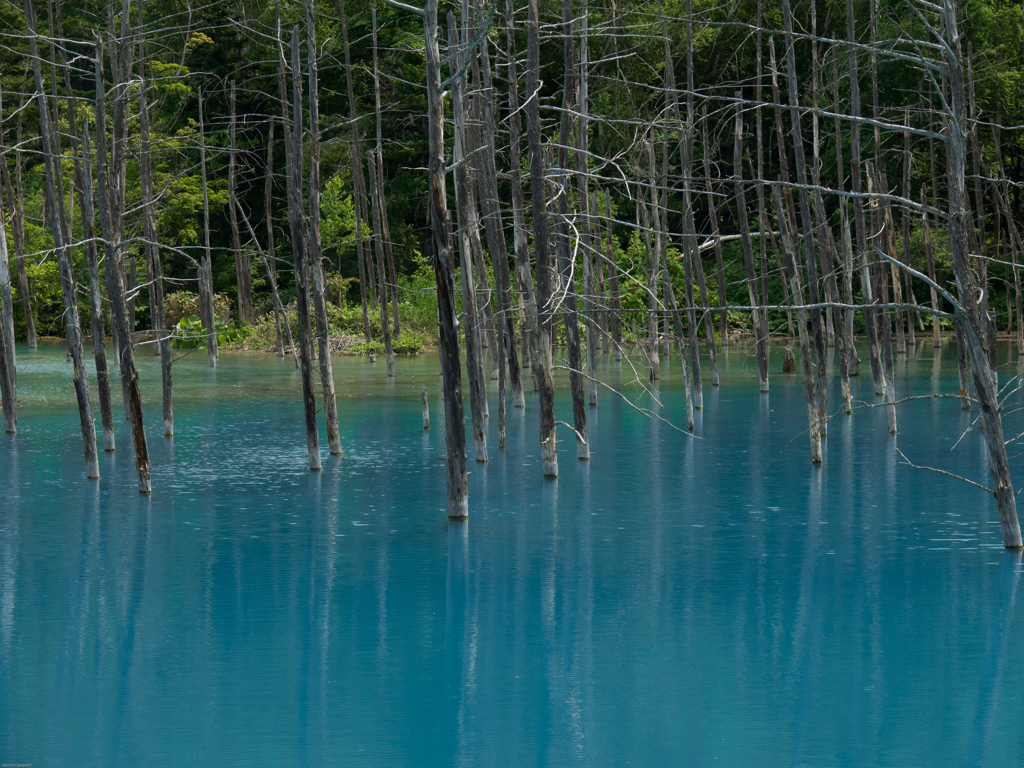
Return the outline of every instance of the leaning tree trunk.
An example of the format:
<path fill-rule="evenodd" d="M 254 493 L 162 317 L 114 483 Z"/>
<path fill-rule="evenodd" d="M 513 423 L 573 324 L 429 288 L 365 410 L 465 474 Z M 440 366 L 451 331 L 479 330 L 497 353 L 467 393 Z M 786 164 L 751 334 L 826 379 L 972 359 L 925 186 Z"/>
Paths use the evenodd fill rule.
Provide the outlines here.
<path fill-rule="evenodd" d="M 45 192 L 50 212 L 51 231 L 57 256 L 64 302 L 66 334 L 73 365 L 75 390 L 78 404 L 86 464 L 86 477 L 98 478 L 99 474 L 95 424 L 93 419 L 87 371 L 85 366 L 79 320 L 76 287 L 72 271 L 70 248 L 66 245 L 59 219 L 59 209 L 57 203 L 54 166 L 57 162 L 52 150 L 48 109 L 46 105 L 35 27 L 35 10 L 32 0 L 26 0 L 25 7 L 35 84 L 36 97 L 39 103 L 39 126 L 42 143 L 45 172 Z"/>
<path fill-rule="evenodd" d="M 966 116 L 963 71 L 956 8 L 954 0 L 944 0 L 943 4 L 948 68 L 951 74 L 951 111 L 948 134 L 949 226 L 953 265 L 960 294 L 960 309 L 958 314 L 972 364 L 975 388 L 982 415 L 982 428 L 989 456 L 989 465 L 1006 548 L 1021 549 L 1022 542 L 1016 507 L 1016 496 L 1011 478 L 1004 439 L 997 383 L 993 379 L 983 342 L 985 325 L 981 310 L 975 299 L 980 288 L 976 265 L 970 257 L 967 238 L 971 221 L 966 190 L 966 151 L 965 142 Z"/>
<path fill-rule="evenodd" d="M 393 321 L 394 338 L 400 337 L 400 325 L 397 292 L 397 280 L 384 189 L 384 175 L 382 145 L 382 110 L 380 93 L 377 38 L 376 4 L 371 4 L 372 24 L 373 70 L 374 84 L 376 128 L 377 179 L 371 181 L 376 186 L 376 198 L 380 235 L 387 257 L 388 277 L 390 281 L 390 287 Z M 383 302 L 383 286 L 389 281 L 381 274 L 382 298 Z M 390 370 L 389 375 L 395 375 Z"/>
<path fill-rule="evenodd" d="M 445 187 L 444 123 L 438 38 L 437 0 L 426 0 L 424 22 L 429 139 L 429 174 L 432 253 L 438 304 L 439 351 L 445 410 L 445 434 L 448 518 L 461 519 L 468 517 L 468 500 L 464 418 L 458 324 L 454 284 L 450 228 Z"/>

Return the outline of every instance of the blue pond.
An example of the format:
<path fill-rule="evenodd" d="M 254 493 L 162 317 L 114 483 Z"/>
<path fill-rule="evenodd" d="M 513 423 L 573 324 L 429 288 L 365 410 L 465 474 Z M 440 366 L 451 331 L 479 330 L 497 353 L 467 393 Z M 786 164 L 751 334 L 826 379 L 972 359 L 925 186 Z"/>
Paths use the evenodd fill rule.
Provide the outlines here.
<path fill-rule="evenodd" d="M 687 436 L 679 359 L 666 360 L 654 396 L 641 389 L 629 364 L 602 363 L 602 378 L 653 414 L 646 416 L 605 389 L 589 417 L 593 462 L 578 463 L 570 432 L 560 427 L 559 480 L 541 479 L 536 402 L 528 392 L 526 410 L 509 409 L 507 450 L 497 450 L 497 399 L 491 388 L 488 465 L 470 463 L 470 521 L 450 524 L 445 517 L 442 411 L 435 354 L 400 361 L 397 381 L 364 359 L 335 360 L 344 458 L 325 457 L 322 474 L 306 469 L 297 373 L 290 360 L 226 353 L 215 371 L 197 353 L 175 363 L 176 439 L 160 437 L 158 367 L 148 352 L 139 354 L 153 467 L 153 497 L 137 494 L 128 424 L 118 418 L 118 452 L 101 456 L 102 481 L 86 481 L 69 368 L 59 345 L 19 353 L 20 434 L 0 438 L 0 762 L 52 766 L 668 766 L 849 766 L 1018 765 L 1024 762 L 1024 604 L 1015 604 L 1021 558 L 1003 550 L 992 496 L 960 481 L 902 464 L 896 446 L 911 460 L 988 482 L 985 454 L 976 428 L 953 448 L 974 417 L 952 399 L 917 399 L 899 405 L 899 436 L 888 436 L 884 408 L 864 408 L 831 421 L 822 470 L 810 466 L 802 385 L 773 357 L 771 395 L 760 397 L 751 351 L 734 347 L 722 361 L 722 387 L 707 387 L 695 437 Z M 934 354 L 930 342 L 897 361 L 897 396 L 957 391 L 954 349 Z M 1014 392 L 1007 402 L 1007 437 L 1022 431 L 1024 397 Z M 854 398 L 873 403 L 865 350 L 862 376 L 854 384 Z M 557 418 L 572 421 L 566 380 L 558 378 Z M 433 430 L 420 428 L 420 388 L 429 389 Z M 1016 358 L 1003 348 L 1001 382 L 1017 374 Z"/>

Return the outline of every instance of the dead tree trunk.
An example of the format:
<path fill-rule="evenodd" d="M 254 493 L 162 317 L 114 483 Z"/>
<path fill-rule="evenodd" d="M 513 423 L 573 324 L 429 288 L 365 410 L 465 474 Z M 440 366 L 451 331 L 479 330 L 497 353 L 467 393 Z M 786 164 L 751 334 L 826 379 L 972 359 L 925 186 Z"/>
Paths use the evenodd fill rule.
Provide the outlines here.
<path fill-rule="evenodd" d="M 360 287 L 360 297 L 365 339 L 368 344 L 371 340 L 370 326 L 367 303 L 367 288 L 373 289 L 372 270 L 369 279 L 367 269 L 373 270 L 367 256 L 363 233 L 363 224 L 367 217 L 365 208 L 366 200 L 365 181 L 363 175 L 356 104 L 353 81 L 347 17 L 343 0 L 338 0 L 338 7 L 342 31 L 346 82 L 352 138 L 351 160 L 354 190 L 353 195 L 357 262 Z"/>
<path fill-rule="evenodd" d="M 429 137 L 430 216 L 432 239 L 432 254 L 438 303 L 439 329 L 439 351 L 445 409 L 445 432 L 448 514 L 449 519 L 461 519 L 468 517 L 468 502 L 464 420 L 458 323 L 455 298 L 450 227 L 447 206 L 443 132 L 444 124 L 438 39 L 437 0 L 426 0 L 424 18 Z"/>
<path fill-rule="evenodd" d="M 277 294 L 276 277 L 276 249 L 273 214 L 273 194 L 274 164 L 273 151 L 275 118 L 271 117 L 269 121 L 267 144 L 267 153 L 264 194 L 265 200 L 264 214 L 267 231 L 267 250 L 270 258 L 264 258 L 265 265 L 274 295 L 275 328 L 277 351 L 278 356 L 283 358 L 286 354 L 283 339 L 282 320 L 290 335 L 290 327 L 288 323 L 287 316 L 280 305 L 280 299 Z M 293 348 L 289 339 L 289 348 L 294 352 Z M 258 242 L 253 232 L 253 241 Z"/>
<path fill-rule="evenodd" d="M 12 184 L 6 162 L 0 162 L 0 174 L 7 193 L 9 207 L 11 211 L 10 221 L 17 265 L 18 279 L 18 289 L 25 318 L 27 343 L 30 349 L 37 349 L 37 340 L 26 267 L 24 200 L 22 177 L 23 162 L 22 153 L 23 118 L 27 86 L 27 72 L 22 87 L 22 93 L 17 114 L 14 151 L 15 157 L 15 184 Z"/>
<path fill-rule="evenodd" d="M 785 269 L 791 283 L 791 295 L 796 306 L 797 323 L 808 413 L 812 463 L 818 465 L 822 463 L 820 424 L 815 377 L 811 358 L 812 354 L 807 332 L 806 311 L 803 307 L 805 299 L 799 267 L 796 260 L 796 247 L 791 238 L 791 234 L 795 229 L 792 224 L 786 221 L 789 205 L 784 205 L 778 186 L 773 186 L 772 191 L 778 218 L 785 259 Z M 784 192 L 789 193 L 788 186 Z"/>
<path fill-rule="evenodd" d="M 382 212 L 375 154 L 375 150 L 367 150 L 367 160 L 370 177 L 370 194 L 373 216 L 373 241 L 376 254 L 379 295 L 379 306 L 385 352 L 388 378 L 396 375 L 394 364 L 394 355 L 388 313 L 388 294 L 386 281 L 387 273 L 386 269 L 381 221 Z"/>
<path fill-rule="evenodd" d="M 229 162 L 228 173 L 228 200 L 229 218 L 236 269 L 238 316 L 239 321 L 251 325 L 254 321 L 253 295 L 250 260 L 247 252 L 242 250 L 237 211 L 238 204 L 236 194 L 237 172 L 237 136 L 236 91 L 234 79 L 230 86 Z"/>
<path fill-rule="evenodd" d="M 587 430 L 586 408 L 582 370 L 583 366 L 579 327 L 578 303 L 574 275 L 574 260 L 569 234 L 569 178 L 565 170 L 569 166 L 568 148 L 572 144 L 570 110 L 575 108 L 574 98 L 576 94 L 574 55 L 573 46 L 571 0 L 562 0 L 562 11 L 564 83 L 558 154 L 558 166 L 562 171 L 556 183 L 558 194 L 558 215 L 556 222 L 558 267 L 561 274 L 560 286 L 562 293 L 560 298 L 568 348 L 570 387 L 577 443 L 577 455 L 579 460 L 590 460 Z"/>
<path fill-rule="evenodd" d="M 397 292 L 397 276 L 394 263 L 393 250 L 384 192 L 384 175 L 382 145 L 382 110 L 380 92 L 377 35 L 376 4 L 371 4 L 372 25 L 373 65 L 377 142 L 376 147 L 378 175 L 375 182 L 379 221 L 380 237 L 387 256 L 387 280 L 382 273 L 381 280 L 382 292 L 389 279 L 392 306 L 394 339 L 400 337 L 400 325 Z M 394 376 L 393 363 L 388 375 Z"/>
<path fill-rule="evenodd" d="M 511 285 L 508 256 L 498 193 L 495 147 L 494 114 L 490 56 L 488 50 L 488 42 L 486 35 L 481 41 L 481 53 L 484 115 L 482 123 L 483 141 L 486 147 L 482 154 L 481 172 L 478 176 L 479 199 L 483 215 L 483 221 L 496 280 L 498 285 L 498 316 L 504 342 L 502 352 L 508 363 L 509 376 L 511 381 L 513 406 L 520 408 L 525 407 L 519 358 L 516 348 L 515 326 L 512 312 Z"/>
<path fill-rule="evenodd" d="M 82 222 L 90 283 L 91 305 L 91 331 L 97 378 L 103 433 L 104 451 L 115 451 L 115 440 L 109 377 L 105 346 L 104 318 L 100 285 L 97 248 L 95 237 L 95 212 L 93 200 L 93 183 L 90 158 L 91 154 L 88 125 L 87 120 L 83 126 L 82 149 L 84 172 Z"/>
<path fill-rule="evenodd" d="M 154 209 L 152 173 L 152 154 L 147 97 L 148 82 L 145 73 L 145 57 L 140 44 L 140 131 L 141 135 L 140 158 L 140 173 L 143 225 L 150 283 L 150 306 L 151 320 L 161 361 L 163 437 L 173 437 L 174 429 L 170 336 L 166 328 L 162 261 L 158 242 Z"/>
<path fill-rule="evenodd" d="M 742 177 L 742 139 L 744 132 L 742 94 L 737 91 L 735 126 L 734 151 L 735 192 L 738 218 L 743 250 L 747 287 L 757 344 L 757 354 L 761 392 L 765 393 L 769 392 L 769 377 L 768 362 L 769 338 L 766 312 L 760 309 L 752 247 Z M 763 220 L 761 236 L 763 239 L 765 226 Z"/>
<path fill-rule="evenodd" d="M 621 299 L 619 281 L 619 272 L 615 257 L 612 210 L 611 205 L 611 191 L 606 189 L 605 196 L 606 224 L 606 259 L 609 270 L 610 333 L 613 346 L 613 360 L 622 361 Z"/>
<path fill-rule="evenodd" d="M 448 12 L 449 48 L 452 63 L 452 97 L 455 131 L 455 146 L 453 159 L 456 164 L 456 194 L 459 234 L 463 308 L 465 319 L 465 339 L 467 354 L 467 371 L 470 382 L 470 399 L 475 461 L 482 463 L 488 462 L 484 404 L 485 396 L 480 339 L 480 329 L 475 292 L 476 286 L 471 230 L 478 226 L 472 195 L 470 173 L 465 152 L 465 107 L 466 71 L 468 67 L 468 28 L 460 45 L 454 12 Z"/>
<path fill-rule="evenodd" d="M 212 257 L 210 239 L 208 182 L 207 177 L 205 132 L 203 110 L 203 93 L 200 87 L 198 100 L 201 179 L 203 199 L 204 249 L 199 271 L 199 293 L 202 324 L 206 335 L 209 367 L 216 367 L 219 355 L 216 328 L 216 321 L 213 297 L 212 278 Z"/>
<path fill-rule="evenodd" d="M 13 302 L 11 294 L 8 256 L 5 211 L 0 203 L 0 281 L 3 291 L 2 305 L 3 317 L 0 326 L 0 398 L 2 405 L 5 432 L 12 434 L 16 432 L 17 410 L 13 322 Z M 0 162 L 5 163 L 7 159 L 0 157 Z"/>
<path fill-rule="evenodd" d="M 49 206 L 51 229 L 58 260 L 65 311 L 66 334 L 74 371 L 74 381 L 83 439 L 87 478 L 99 478 L 95 425 L 92 413 L 87 371 L 85 366 L 78 312 L 76 288 L 72 271 L 70 248 L 66 245 L 59 219 L 59 209 L 57 205 L 55 167 L 57 160 L 54 156 L 48 110 L 41 72 L 41 66 L 35 30 L 35 10 L 32 0 L 26 0 L 25 7 L 35 84 L 36 98 L 39 104 L 39 126 L 44 158 L 46 197 Z M 5 430 L 8 416 L 5 412 Z"/>
<path fill-rule="evenodd" d="M 708 118 L 706 110 L 702 116 L 702 133 L 704 149 L 703 154 L 703 164 L 705 180 L 705 189 L 708 207 L 708 213 L 714 246 L 720 310 L 719 314 L 721 343 L 723 347 L 728 347 L 728 323 L 726 306 L 728 306 L 725 273 L 717 209 L 714 198 L 714 192 L 711 179 L 710 145 L 708 130 Z"/>
<path fill-rule="evenodd" d="M 126 407 L 132 427 L 139 492 L 146 494 L 151 493 L 150 469 L 137 371 L 134 364 L 134 348 L 122 275 L 118 269 L 112 267 L 116 262 L 116 244 L 121 229 L 113 210 L 112 200 L 117 199 L 118 191 L 112 188 L 110 180 L 113 174 L 108 170 L 107 159 L 105 116 L 105 90 L 102 71 L 102 46 L 98 39 L 96 62 L 96 93 L 97 139 L 96 154 L 100 216 L 107 266 L 107 276 L 112 324 L 122 342 L 117 351 L 122 383 L 122 390 L 126 395 Z"/>
<path fill-rule="evenodd" d="M 306 0 L 307 49 L 308 55 L 310 142 L 309 207 L 309 231 L 308 256 L 311 262 L 313 279 L 313 301 L 316 314 L 318 353 L 324 410 L 330 455 L 342 455 L 330 346 L 321 234 L 320 191 L 320 159 L 319 98 L 316 38 L 312 0 Z"/>
<path fill-rule="evenodd" d="M 553 272 L 549 250 L 547 205 L 538 93 L 540 85 L 540 37 L 539 0 L 529 0 L 526 88 L 529 97 L 526 103 L 527 131 L 530 159 L 532 211 L 537 277 L 538 326 L 533 363 L 535 377 L 539 390 L 540 412 L 540 438 L 544 477 L 557 477 L 558 473 L 554 411 L 554 391 L 551 334 L 553 329 L 552 282 Z"/>
<path fill-rule="evenodd" d="M 506 47 L 508 91 L 509 158 L 513 223 L 513 247 L 514 251 L 517 289 L 525 315 L 525 327 L 522 335 L 523 367 L 530 369 L 537 352 L 534 346 L 538 330 L 538 318 L 533 276 L 530 265 L 525 215 L 525 197 L 523 192 L 521 145 L 521 117 L 519 101 L 518 82 L 514 27 L 514 12 L 512 0 L 506 0 Z M 531 374 L 534 392 L 538 389 L 537 378 Z"/>
<path fill-rule="evenodd" d="M 596 308 L 594 267 L 596 251 L 593 246 L 591 201 L 588 182 L 589 162 L 589 49 L 588 1 L 582 0 L 581 23 L 581 41 L 579 62 L 578 133 L 578 149 L 576 156 L 578 197 L 582 215 L 580 226 L 581 253 L 584 266 L 584 298 L 587 341 L 588 405 L 596 407 L 598 403 L 597 358 L 599 352 L 600 334 Z"/>
<path fill-rule="evenodd" d="M 302 190 L 303 144 L 302 115 L 302 88 L 300 58 L 299 29 L 297 25 L 292 29 L 291 44 L 291 63 L 293 90 L 292 119 L 292 132 L 289 149 L 286 154 L 286 165 L 288 169 L 288 212 L 294 262 L 294 268 L 301 377 L 308 457 L 311 472 L 322 470 L 316 414 L 316 401 L 313 383 L 309 285 L 308 280 L 309 273 L 303 217 Z M 282 69 L 284 65 L 283 47 L 279 47 Z M 287 114 L 287 102 L 281 105 Z"/>
<path fill-rule="evenodd" d="M 983 341 L 985 325 L 981 309 L 975 299 L 980 289 L 976 266 L 970 259 L 967 240 L 967 229 L 970 224 L 965 175 L 966 159 L 965 135 L 967 127 L 963 73 L 956 7 L 953 0 L 944 0 L 943 5 L 948 69 L 950 73 L 951 110 L 948 133 L 949 227 L 953 264 L 960 295 L 960 308 L 958 314 L 972 364 L 975 388 L 982 414 L 982 429 L 989 455 L 989 465 L 993 480 L 993 487 L 1003 531 L 1004 547 L 1011 549 L 1023 548 L 1016 508 L 1016 496 L 1011 478 L 1004 440 L 997 384 L 992 375 Z"/>

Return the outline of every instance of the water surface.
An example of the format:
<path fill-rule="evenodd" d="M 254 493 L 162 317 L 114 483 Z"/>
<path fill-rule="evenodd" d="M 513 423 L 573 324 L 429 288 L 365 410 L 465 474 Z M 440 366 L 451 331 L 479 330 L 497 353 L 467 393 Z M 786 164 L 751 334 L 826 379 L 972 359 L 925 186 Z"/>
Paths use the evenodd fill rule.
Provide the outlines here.
<path fill-rule="evenodd" d="M 175 364 L 176 438 L 161 438 L 158 364 L 146 353 L 139 358 L 153 468 L 153 496 L 137 494 L 128 425 L 118 418 L 118 452 L 101 456 L 101 482 L 86 481 L 69 367 L 59 346 L 19 351 L 20 433 L 0 441 L 0 762 L 48 766 L 625 765 L 820 766 L 1017 765 L 1024 761 L 1024 616 L 1016 601 L 1020 557 L 1004 552 L 992 497 L 959 481 L 902 465 L 895 445 L 912 460 L 988 483 L 985 452 L 975 429 L 950 450 L 975 416 L 950 399 L 920 399 L 899 406 L 899 437 L 888 436 L 884 408 L 865 408 L 831 421 L 822 469 L 810 466 L 802 385 L 773 358 L 770 396 L 760 396 L 750 350 L 732 349 L 723 361 L 722 387 L 707 387 L 695 437 L 687 435 L 679 359 L 666 360 L 654 394 L 642 391 L 629 364 L 602 363 L 602 378 L 655 415 L 644 415 L 603 388 L 599 408 L 590 410 L 591 463 L 579 463 L 568 430 L 560 428 L 558 481 L 541 479 L 535 395 L 509 414 L 507 450 L 498 452 L 496 385 L 490 390 L 489 465 L 470 463 L 470 521 L 452 524 L 445 519 L 443 421 L 435 354 L 400 360 L 397 381 L 364 359 L 335 359 L 344 458 L 325 457 L 322 474 L 306 470 L 298 373 L 289 360 L 225 353 L 215 371 L 196 353 Z M 897 396 L 956 391 L 955 353 L 925 345 L 898 362 Z M 873 403 L 865 351 L 862 378 L 854 381 L 854 398 Z M 572 421 L 566 380 L 558 378 L 557 418 Z M 429 389 L 433 429 L 420 428 L 420 388 Z M 1016 374 L 1016 362 L 1002 350 L 1002 383 Z M 1008 437 L 1024 430 L 1019 412 L 1007 416 Z M 1024 406 L 1015 392 L 1006 409 Z"/>

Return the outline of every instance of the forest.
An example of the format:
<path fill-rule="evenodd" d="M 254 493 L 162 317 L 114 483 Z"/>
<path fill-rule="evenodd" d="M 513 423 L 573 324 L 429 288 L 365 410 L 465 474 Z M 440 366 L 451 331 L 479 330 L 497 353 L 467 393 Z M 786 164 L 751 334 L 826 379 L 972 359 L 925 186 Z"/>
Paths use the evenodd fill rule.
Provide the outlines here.
<path fill-rule="evenodd" d="M 142 493 L 152 487 L 136 356 L 161 356 L 163 436 L 174 435 L 173 361 L 190 350 L 205 350 L 211 367 L 224 347 L 292 356 L 300 370 L 310 470 L 322 466 L 317 413 L 322 411 L 330 453 L 341 454 L 332 354 L 382 355 L 392 377 L 395 355 L 437 348 L 443 376 L 449 517 L 467 516 L 465 409 L 471 422 L 474 461 L 488 461 L 486 382 L 498 382 L 499 451 L 503 449 L 506 402 L 522 408 L 525 388 L 537 392 L 542 474 L 557 478 L 556 427 L 568 428 L 580 459 L 588 460 L 587 415 L 603 396 L 597 360 L 626 358 L 641 382 L 659 378 L 659 356 L 681 356 L 690 431 L 708 388 L 719 386 L 716 354 L 731 345 L 754 345 L 762 393 L 769 392 L 769 348 L 794 346 L 806 395 L 811 463 L 820 464 L 832 412 L 853 412 L 849 377 L 868 376 L 892 434 L 898 432 L 894 361 L 920 338 L 957 346 L 962 408 L 978 407 L 1005 546 L 1021 548 L 994 349 L 1001 333 L 1024 355 L 1020 266 L 1024 43 L 1021 6 L 991 0 L 739 1 L 726 4 L 579 0 L 411 5 L 401 2 L 132 2 L 24 2 L 0 7 L 5 37 L 0 56 L 0 289 L 0 385 L 7 433 L 17 431 L 17 342 L 33 347 L 41 337 L 65 338 L 74 372 L 88 477 L 99 477 L 98 445 L 114 450 L 113 388 L 120 387 Z M 555 422 L 554 369 L 569 371 L 574 423 Z M 829 351 L 836 354 L 842 398 L 830 408 L 826 397 Z M 854 340 L 863 338 L 869 357 L 863 373 Z M 101 437 L 92 418 L 94 396 L 100 406 Z"/>

